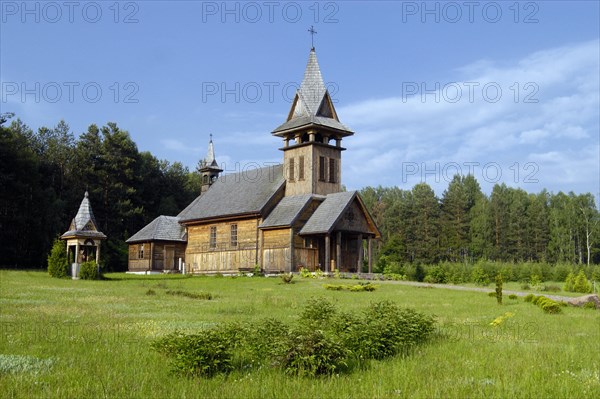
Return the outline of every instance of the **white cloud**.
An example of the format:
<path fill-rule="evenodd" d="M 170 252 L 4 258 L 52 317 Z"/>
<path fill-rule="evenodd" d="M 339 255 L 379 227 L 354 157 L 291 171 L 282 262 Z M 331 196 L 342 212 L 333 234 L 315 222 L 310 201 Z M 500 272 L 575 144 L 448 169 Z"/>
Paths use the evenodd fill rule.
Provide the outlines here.
<path fill-rule="evenodd" d="M 343 121 L 358 133 L 346 143 L 349 149 L 344 155 L 345 180 L 350 187 L 363 186 L 374 180 L 410 189 L 408 176 L 402 175 L 402 164 L 412 163 L 428 170 L 435 170 L 435 164 L 478 162 L 482 165 L 493 161 L 502 167 L 502 182 L 520 186 L 529 191 L 539 190 L 545 187 L 551 190 L 599 192 L 599 175 L 598 142 L 600 138 L 599 63 L 599 40 L 586 42 L 537 52 L 509 65 L 488 60 L 475 62 L 459 69 L 462 78 L 460 82 L 445 81 L 443 76 L 439 79 L 437 92 L 423 94 L 422 89 L 436 88 L 436 82 L 391 82 L 406 90 L 395 97 L 370 100 L 342 107 L 338 111 Z M 524 167 L 534 162 L 539 183 L 524 182 L 522 177 L 533 171 Z M 495 182 L 475 173 L 483 187 L 490 187 Z M 436 190 L 440 194 L 448 183 L 438 178 Z M 502 95 L 495 101 L 495 91 L 499 88 Z M 377 179 L 369 179 L 376 172 Z"/>

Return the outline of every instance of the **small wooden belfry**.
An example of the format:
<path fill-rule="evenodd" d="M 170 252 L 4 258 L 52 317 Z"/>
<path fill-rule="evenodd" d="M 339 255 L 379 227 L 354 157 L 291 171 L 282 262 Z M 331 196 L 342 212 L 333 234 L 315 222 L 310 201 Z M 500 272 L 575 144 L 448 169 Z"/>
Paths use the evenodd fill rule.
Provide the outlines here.
<path fill-rule="evenodd" d="M 106 235 L 99 231 L 94 217 L 89 199 L 88 191 L 86 191 L 78 211 L 71 223 L 68 231 L 63 234 L 60 238 L 67 241 L 67 254 L 68 260 L 72 265 L 72 277 L 77 278 L 79 274 L 79 267 L 81 263 L 89 261 L 94 261 L 99 265 L 101 241 L 107 239 Z"/>

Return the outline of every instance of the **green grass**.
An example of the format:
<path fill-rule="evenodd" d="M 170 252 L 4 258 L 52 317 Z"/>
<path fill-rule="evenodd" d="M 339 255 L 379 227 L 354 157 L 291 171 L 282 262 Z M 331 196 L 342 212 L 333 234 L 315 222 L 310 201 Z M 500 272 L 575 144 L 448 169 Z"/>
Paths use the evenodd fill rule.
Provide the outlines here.
<path fill-rule="evenodd" d="M 398 285 L 393 282 L 377 282 L 379 288 L 373 292 L 330 291 L 323 288 L 325 283 L 344 284 L 348 281 L 294 278 L 295 284 L 283 284 L 279 278 L 216 278 L 212 277 L 108 275 L 104 281 L 77 281 L 52 279 L 44 272 L 0 271 L 0 365 L 0 398 L 59 397 L 121 398 L 174 397 L 277 398 L 318 397 L 322 398 L 417 397 L 600 397 L 600 311 L 565 306 L 561 315 L 550 315 L 522 300 L 506 300 L 501 307 L 484 293 Z M 188 378 L 170 374 L 167 359 L 150 348 L 152 339 L 175 330 L 194 332 L 226 321 L 247 321 L 270 317 L 289 322 L 296 320 L 306 300 L 312 296 L 332 299 L 342 310 L 360 310 L 371 302 L 387 299 L 437 317 L 438 329 L 434 339 L 409 356 L 371 362 L 368 368 L 351 374 L 314 379 L 289 376 L 275 369 L 244 370 L 208 379 Z M 212 295 L 212 301 L 166 294 L 168 290 Z M 489 323 L 508 312 L 513 313 L 494 328 Z M 152 289 L 156 295 L 146 295 Z"/>

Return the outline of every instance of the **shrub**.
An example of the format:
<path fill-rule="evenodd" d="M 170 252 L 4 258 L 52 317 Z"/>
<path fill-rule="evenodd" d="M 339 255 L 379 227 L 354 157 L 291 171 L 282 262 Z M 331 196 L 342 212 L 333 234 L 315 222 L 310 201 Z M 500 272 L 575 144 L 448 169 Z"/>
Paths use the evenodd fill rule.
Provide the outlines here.
<path fill-rule="evenodd" d="M 299 269 L 300 275 L 303 278 L 309 278 L 313 277 L 312 273 L 306 268 L 302 267 Z"/>
<path fill-rule="evenodd" d="M 189 376 L 212 376 L 217 373 L 226 372 L 232 370 L 231 359 L 232 357 L 230 341 L 225 331 L 221 329 L 216 328 L 203 331 L 199 334 L 185 335 L 179 332 L 172 333 L 152 343 L 152 347 L 156 350 L 170 357 L 172 370 L 175 373 L 182 373 Z"/>
<path fill-rule="evenodd" d="M 492 291 L 493 292 L 488 292 L 487 296 L 488 295 L 490 297 L 496 297 L 496 293 Z"/>
<path fill-rule="evenodd" d="M 210 300 L 213 298 L 212 294 L 207 292 L 202 292 L 196 293 L 180 290 L 168 290 L 167 289 L 166 294 L 176 296 L 180 296 L 189 298 L 193 299 Z"/>
<path fill-rule="evenodd" d="M 574 283 L 575 277 L 573 273 L 571 272 L 570 272 L 565 279 L 565 283 L 563 288 L 565 291 L 572 292 L 574 291 Z"/>
<path fill-rule="evenodd" d="M 563 264 L 557 264 L 554 268 L 553 278 L 551 278 L 555 281 L 565 281 L 567 277 L 572 271 L 572 267 L 571 265 Z"/>
<path fill-rule="evenodd" d="M 529 281 L 529 285 L 535 290 L 540 290 L 542 287 L 542 281 L 540 276 L 536 274 L 534 274 L 530 276 Z"/>
<path fill-rule="evenodd" d="M 586 302 L 583 306 L 584 309 L 596 309 L 596 304 L 594 302 L 590 301 L 588 302 Z"/>
<path fill-rule="evenodd" d="M 591 293 L 592 291 L 592 286 L 588 279 L 587 278 L 583 270 L 581 270 L 577 275 L 575 278 L 574 282 L 573 289 L 574 292 L 585 293 Z"/>
<path fill-rule="evenodd" d="M 345 346 L 333 337 L 325 334 L 322 330 L 302 326 L 291 332 L 292 338 L 286 348 L 283 360 L 283 366 L 286 373 L 294 374 L 311 377 L 335 373 L 346 367 L 346 360 L 348 352 Z"/>
<path fill-rule="evenodd" d="M 486 274 L 481 266 L 478 265 L 473 268 L 471 275 L 471 278 L 474 283 L 478 285 L 485 286 L 489 284 L 489 278 L 487 274 Z"/>
<path fill-rule="evenodd" d="M 66 252 L 66 242 L 60 239 L 56 239 L 49 254 L 47 259 L 48 265 L 48 272 L 50 276 L 57 278 L 63 278 L 67 277 L 68 273 L 68 264 Z"/>
<path fill-rule="evenodd" d="M 285 274 L 281 275 L 281 279 L 283 283 L 288 284 L 294 283 L 293 282 L 293 277 L 294 277 L 292 273 L 288 273 L 290 274 Z"/>
<path fill-rule="evenodd" d="M 497 303 L 501 305 L 502 303 L 502 289 L 503 283 L 502 276 L 501 274 L 497 274 L 495 279 L 496 283 L 495 294 L 497 301 Z"/>
<path fill-rule="evenodd" d="M 429 269 L 423 281 L 429 283 L 438 283 L 443 284 L 447 282 L 447 276 L 445 271 L 442 267 L 438 265 L 439 266 L 434 266 Z"/>
<path fill-rule="evenodd" d="M 83 263 L 82 263 L 80 267 L 79 277 L 84 280 L 94 280 L 98 278 L 99 277 L 98 272 L 98 267 L 95 261 L 88 261 Z"/>
<path fill-rule="evenodd" d="M 537 297 L 533 294 L 529 294 L 525 296 L 524 299 L 525 302 L 533 302 L 533 300 Z"/>
<path fill-rule="evenodd" d="M 532 303 L 536 305 L 541 308 L 544 312 L 552 314 L 562 313 L 561 305 L 557 302 L 549 298 L 542 296 L 534 296 Z"/>
<path fill-rule="evenodd" d="M 515 294 L 511 294 L 507 297 L 509 297 L 509 299 L 513 300 L 517 300 L 518 298 L 519 297 Z"/>
<path fill-rule="evenodd" d="M 556 285 L 546 285 L 541 288 L 542 291 L 553 292 L 560 292 L 561 290 L 560 286 Z"/>

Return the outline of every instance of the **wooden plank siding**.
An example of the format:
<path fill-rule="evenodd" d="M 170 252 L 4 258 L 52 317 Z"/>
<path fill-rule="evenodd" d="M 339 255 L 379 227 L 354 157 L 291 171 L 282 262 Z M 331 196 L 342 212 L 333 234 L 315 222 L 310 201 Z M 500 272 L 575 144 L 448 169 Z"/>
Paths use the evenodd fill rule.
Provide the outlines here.
<path fill-rule="evenodd" d="M 290 270 L 291 260 L 292 254 L 290 249 L 291 237 L 291 228 L 282 228 L 280 229 L 263 230 L 263 242 L 262 253 L 263 269 L 267 272 L 284 272 Z"/>
<path fill-rule="evenodd" d="M 236 273 L 241 269 L 253 269 L 257 261 L 258 225 L 261 219 L 252 218 L 248 219 L 188 225 L 188 244 L 185 255 L 187 267 L 191 269 L 193 273 Z M 237 246 L 231 241 L 231 225 L 237 225 Z M 216 239 L 215 246 L 211 248 L 210 241 L 211 227 L 216 227 Z"/>
<path fill-rule="evenodd" d="M 178 259 L 181 258 L 185 262 L 185 253 L 186 243 L 175 242 L 154 241 L 156 242 L 149 242 L 130 244 L 128 254 L 128 271 L 146 271 L 150 270 L 155 271 L 170 270 L 174 270 L 178 269 Z M 144 246 L 143 256 L 140 259 L 140 246 Z M 151 260 L 151 252 L 153 256 Z"/>

